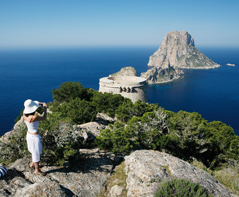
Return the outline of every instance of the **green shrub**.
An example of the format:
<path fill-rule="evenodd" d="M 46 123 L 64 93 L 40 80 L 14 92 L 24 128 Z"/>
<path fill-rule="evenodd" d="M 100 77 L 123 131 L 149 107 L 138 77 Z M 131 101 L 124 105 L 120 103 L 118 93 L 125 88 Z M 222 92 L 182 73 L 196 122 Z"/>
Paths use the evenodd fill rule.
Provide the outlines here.
<path fill-rule="evenodd" d="M 96 108 L 91 102 L 85 100 L 81 100 L 79 97 L 68 102 L 62 103 L 61 104 L 58 102 L 54 102 L 52 108 L 50 109 L 54 112 L 60 113 L 60 115 L 61 119 L 68 118 L 74 123 L 77 124 L 81 124 L 92 121 L 95 117 L 97 113 Z"/>
<path fill-rule="evenodd" d="M 165 119 L 166 115 L 161 108 L 159 108 L 153 112 L 147 112 L 141 117 L 134 117 L 129 121 L 127 126 L 126 129 L 128 132 L 133 133 L 134 143 L 139 145 L 144 148 L 151 149 L 157 149 L 161 150 L 162 146 L 160 145 L 163 145 L 159 142 L 162 136 L 168 134 L 168 124 Z"/>
<path fill-rule="evenodd" d="M 151 149 L 162 148 L 162 146 L 166 146 L 167 142 L 166 138 L 164 139 L 161 135 L 168 133 L 167 124 L 164 120 L 166 115 L 159 109 L 153 112 L 149 112 L 145 113 L 142 117 L 134 117 L 129 121 L 127 126 L 121 122 L 116 122 L 112 125 L 106 129 L 101 131 L 100 135 L 96 137 L 96 144 L 101 148 L 106 149 L 115 153 L 129 153 L 136 146 L 140 146 L 144 148 Z"/>
<path fill-rule="evenodd" d="M 235 135 L 232 128 L 218 121 L 209 123 L 199 114 L 195 112 L 191 113 L 183 111 L 179 111 L 178 113 L 167 111 L 159 107 L 155 107 L 154 105 L 143 104 L 139 101 L 134 104 L 130 101 L 125 101 L 116 111 L 116 115 L 122 122 L 128 121 L 126 126 L 124 122 L 119 129 L 120 124 L 114 125 L 109 129 L 101 131 L 101 135 L 97 137 L 97 144 L 102 148 L 109 150 L 130 152 L 137 146 L 142 148 L 160 150 L 164 149 L 167 152 L 175 156 L 188 161 L 192 157 L 196 158 L 200 161 L 207 167 L 211 169 L 215 168 L 223 164 L 229 159 L 233 159 L 238 160 L 239 146 L 239 137 Z M 142 110 L 144 113 L 142 116 L 141 112 Z M 152 108 L 155 111 L 151 112 Z"/>
<path fill-rule="evenodd" d="M 207 133 L 207 138 L 211 143 L 211 150 L 213 150 L 209 156 L 210 165 L 207 165 L 208 167 L 213 168 L 222 165 L 227 162 L 228 159 L 233 159 L 238 160 L 239 146 L 239 140 L 238 136 L 235 135 L 233 128 L 219 121 L 214 121 L 207 124 L 207 128 L 206 135 Z"/>
<path fill-rule="evenodd" d="M 113 125 L 111 125 L 106 129 L 101 131 L 100 135 L 96 137 L 95 143 L 99 146 L 99 148 L 108 150 L 114 153 L 129 153 L 132 149 L 133 145 L 131 140 L 132 134 L 128 132 L 124 129 L 124 123 L 117 122 Z"/>
<path fill-rule="evenodd" d="M 26 139 L 27 128 L 25 124 L 23 124 L 19 126 L 16 133 L 8 139 L 8 141 L 1 144 L 0 159 L 0 163 L 8 164 L 18 159 L 26 156 L 31 154 L 28 152 Z"/>
<path fill-rule="evenodd" d="M 155 193 L 154 197 L 174 197 L 172 196 L 179 197 L 210 197 L 212 196 L 207 189 L 203 187 L 198 184 L 182 179 L 174 179 L 172 180 L 167 180 L 162 182 L 158 187 Z"/>
<path fill-rule="evenodd" d="M 117 114 L 116 116 L 118 119 L 119 120 L 126 123 L 133 117 L 141 117 L 144 113 L 148 112 L 152 112 L 158 108 L 158 105 L 153 104 L 149 104 L 145 103 L 140 100 L 139 100 L 134 103 L 129 99 L 127 99 L 118 107 L 115 113 Z"/>
<path fill-rule="evenodd" d="M 39 125 L 39 132 L 42 138 L 43 154 L 42 156 L 45 161 L 51 164 L 59 165 L 63 165 L 65 161 L 68 161 L 74 157 L 77 159 L 79 155 L 79 143 L 78 143 L 76 134 L 75 134 L 72 122 L 68 119 L 61 119 L 60 114 L 61 113 L 51 113 L 53 114 L 48 114 L 48 116 L 47 121 L 41 121 Z"/>
<path fill-rule="evenodd" d="M 90 101 L 91 97 L 92 97 L 92 93 L 90 92 L 88 88 L 84 88 L 81 83 L 77 82 L 64 82 L 66 83 L 62 83 L 59 88 L 55 89 L 53 88 L 52 92 L 54 101 L 64 102 L 68 102 L 74 99 L 79 98 L 82 100 L 84 99 L 85 100 Z"/>
<path fill-rule="evenodd" d="M 68 160 L 70 157 L 74 155 L 73 152 L 76 154 L 78 153 L 79 146 L 75 132 L 74 125 L 71 119 L 67 117 L 68 118 L 62 118 L 61 113 L 53 112 L 55 113 L 48 113 L 47 118 L 46 120 L 40 122 L 38 131 L 42 138 L 43 152 L 43 153 L 46 159 L 48 157 L 52 159 L 51 163 L 56 162 L 62 159 Z"/>
<path fill-rule="evenodd" d="M 115 116 L 115 111 L 125 100 L 129 100 L 130 99 L 125 98 L 119 94 L 107 93 L 103 93 L 96 91 L 94 91 L 92 99 L 92 105 L 96 107 L 97 112 L 100 112 L 105 113 L 110 116 L 113 117 Z"/>
<path fill-rule="evenodd" d="M 202 161 L 206 166 L 210 166 L 215 157 L 220 154 L 213 138 L 208 137 L 210 133 L 208 130 L 208 124 L 206 120 L 201 117 L 201 115 L 195 112 L 191 113 L 183 111 L 180 111 L 176 113 L 168 111 L 165 111 L 167 114 L 169 125 L 170 135 L 172 139 L 169 149 L 174 155 L 186 160 L 188 160 L 191 156 L 196 158 Z"/>

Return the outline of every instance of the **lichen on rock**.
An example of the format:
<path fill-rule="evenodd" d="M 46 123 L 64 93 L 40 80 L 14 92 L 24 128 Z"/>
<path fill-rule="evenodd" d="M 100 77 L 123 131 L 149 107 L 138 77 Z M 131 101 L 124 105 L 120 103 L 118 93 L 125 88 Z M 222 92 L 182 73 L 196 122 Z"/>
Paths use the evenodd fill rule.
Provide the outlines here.
<path fill-rule="evenodd" d="M 218 197 L 235 197 L 236 195 L 234 194 L 219 182 L 219 181 L 209 174 L 182 160 L 169 154 L 157 151 L 149 150 L 138 150 L 125 157 L 125 169 L 127 176 L 127 197 L 135 197 L 142 196 L 153 197 L 156 188 L 160 181 L 170 176 L 180 179 L 185 179 L 191 182 L 197 183 L 207 189 L 213 196 Z"/>

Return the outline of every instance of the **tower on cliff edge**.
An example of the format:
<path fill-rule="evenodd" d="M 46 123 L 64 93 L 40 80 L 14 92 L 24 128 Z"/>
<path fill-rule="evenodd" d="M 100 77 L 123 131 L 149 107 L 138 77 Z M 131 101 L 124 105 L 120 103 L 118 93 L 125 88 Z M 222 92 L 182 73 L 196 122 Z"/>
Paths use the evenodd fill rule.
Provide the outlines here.
<path fill-rule="evenodd" d="M 103 92 L 102 93 L 106 92 L 116 94 L 120 94 L 124 97 L 131 99 L 133 103 L 137 101 L 139 99 L 143 102 L 148 103 L 148 97 L 147 92 L 146 79 L 141 77 L 133 76 L 108 76 L 110 77 L 105 77 L 100 79 L 99 86 L 99 92 Z"/>

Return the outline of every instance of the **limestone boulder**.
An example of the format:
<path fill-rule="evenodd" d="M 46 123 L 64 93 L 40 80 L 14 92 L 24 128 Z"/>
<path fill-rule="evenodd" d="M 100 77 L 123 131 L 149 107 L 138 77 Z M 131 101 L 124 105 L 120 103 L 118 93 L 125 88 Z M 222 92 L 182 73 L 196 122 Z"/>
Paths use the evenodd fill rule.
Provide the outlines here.
<path fill-rule="evenodd" d="M 126 181 L 127 183 L 127 197 L 139 197 L 137 196 L 146 197 L 153 197 L 154 192 L 161 180 L 165 179 L 166 177 L 171 176 L 178 178 L 183 178 L 195 183 L 197 183 L 206 188 L 215 196 L 222 197 L 229 197 L 236 196 L 224 186 L 217 180 L 209 174 L 180 159 L 170 155 L 169 154 L 151 150 L 140 150 L 134 152 L 130 155 L 125 157 L 125 170 L 128 177 Z"/>
<path fill-rule="evenodd" d="M 110 123 L 114 123 L 116 120 L 103 113 L 98 113 L 96 117 L 94 122 L 90 122 L 83 124 L 75 126 L 74 125 L 75 131 L 75 133 L 78 137 L 83 143 L 93 141 L 95 140 L 96 136 L 100 135 L 100 130 L 101 130 L 105 129 L 108 125 Z"/>

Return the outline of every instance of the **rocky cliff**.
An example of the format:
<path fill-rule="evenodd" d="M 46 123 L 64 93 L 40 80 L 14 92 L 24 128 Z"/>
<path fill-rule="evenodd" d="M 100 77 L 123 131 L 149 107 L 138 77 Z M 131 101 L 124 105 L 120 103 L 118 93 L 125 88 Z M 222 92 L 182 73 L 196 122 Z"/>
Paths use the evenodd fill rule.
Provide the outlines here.
<path fill-rule="evenodd" d="M 198 50 L 195 46 L 193 37 L 186 31 L 181 31 L 180 34 L 177 30 L 166 34 L 158 50 L 151 56 L 150 55 L 148 66 L 153 67 L 146 72 L 141 74 L 141 76 L 147 79 L 148 83 L 160 83 L 174 80 L 179 78 L 183 73 L 182 68 L 187 69 L 205 69 L 216 68 L 220 66 L 220 65 L 216 63 L 211 60 Z M 169 69 L 172 71 L 170 75 L 167 74 Z M 162 73 L 162 69 L 165 70 L 166 75 Z M 160 73 L 158 70 L 161 69 Z M 156 67 L 157 69 L 153 68 Z M 151 77 L 156 76 L 158 77 Z"/>
<path fill-rule="evenodd" d="M 127 156 L 117 155 L 95 148 L 91 149 L 80 149 L 81 158 L 72 164 L 67 163 L 63 166 L 52 166 L 42 163 L 41 170 L 47 173 L 46 176 L 34 175 L 34 169 L 30 168 L 31 157 L 27 156 L 12 163 L 7 166 L 8 172 L 5 176 L 0 178 L 0 196 L 7 197 L 13 196 L 17 197 L 28 196 L 40 196 L 44 197 L 48 196 L 83 197 L 95 197 L 104 192 L 103 196 L 111 197 L 118 196 L 139 197 L 137 196 L 154 197 L 154 192 L 160 182 L 166 178 L 170 177 L 183 178 L 192 182 L 197 183 L 206 188 L 216 197 L 236 197 L 236 195 L 226 188 L 216 179 L 209 174 L 182 160 L 166 153 L 150 150 L 138 150 Z M 100 132 L 100 130 L 106 127 L 108 123 L 113 123 L 115 120 L 104 114 L 98 114 L 95 122 L 88 123 L 76 126 L 76 131 L 77 135 L 84 137 L 84 141 L 95 138 Z M 112 175 L 112 173 L 119 165 L 122 160 L 124 160 L 124 167 L 126 175 L 125 188 L 115 180 L 111 187 L 105 184 Z M 19 126 L 25 123 L 21 120 L 16 124 Z M 11 133 L 8 133 L 6 137 L 10 137 Z M 128 193 L 124 196 L 122 192 Z"/>

